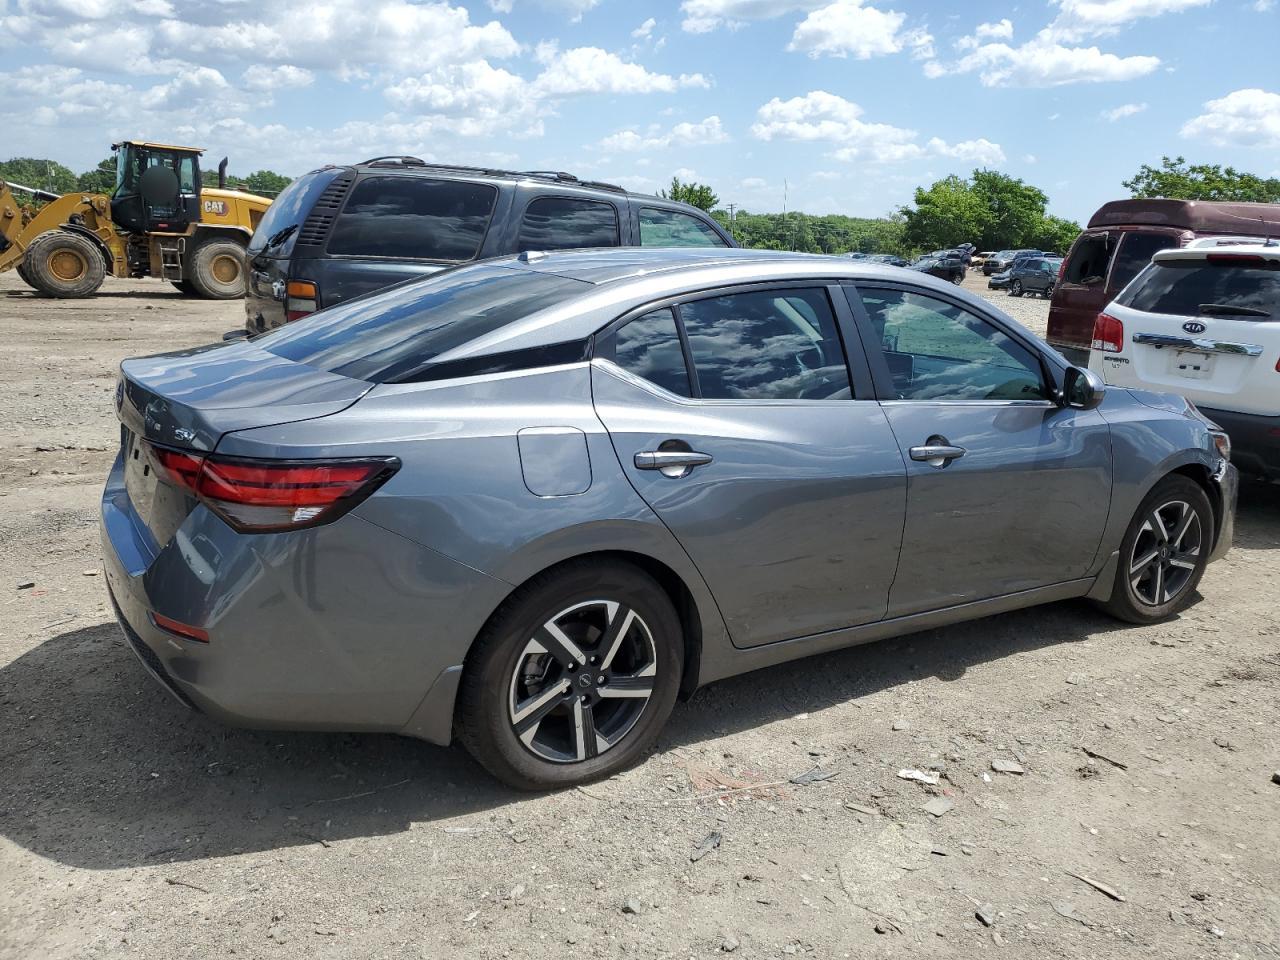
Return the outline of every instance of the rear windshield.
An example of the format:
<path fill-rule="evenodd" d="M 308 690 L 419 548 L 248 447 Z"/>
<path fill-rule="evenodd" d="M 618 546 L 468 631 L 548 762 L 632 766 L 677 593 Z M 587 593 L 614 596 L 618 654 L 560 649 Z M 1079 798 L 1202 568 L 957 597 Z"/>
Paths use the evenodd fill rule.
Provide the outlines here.
<path fill-rule="evenodd" d="M 255 340 L 257 345 L 281 357 L 344 376 L 379 383 L 409 380 L 437 357 L 457 347 L 589 290 L 591 284 L 554 275 L 495 265 L 478 265 L 449 270 L 324 310 L 312 318 L 288 325 Z"/>
<path fill-rule="evenodd" d="M 295 180 L 286 187 L 268 207 L 251 240 L 247 251 L 250 256 L 262 253 L 274 256 L 286 257 L 290 255 L 299 229 L 318 197 L 331 182 L 342 172 L 342 168 L 332 167 L 311 172 Z"/>
<path fill-rule="evenodd" d="M 1169 260 L 1149 265 L 1117 299 L 1120 304 L 1144 312 L 1191 316 L 1203 314 L 1228 315 L 1231 308 L 1242 308 L 1241 318 L 1266 319 L 1258 315 L 1260 310 L 1273 317 L 1280 316 L 1280 260 L 1257 258 L 1251 261 L 1232 260 Z"/>

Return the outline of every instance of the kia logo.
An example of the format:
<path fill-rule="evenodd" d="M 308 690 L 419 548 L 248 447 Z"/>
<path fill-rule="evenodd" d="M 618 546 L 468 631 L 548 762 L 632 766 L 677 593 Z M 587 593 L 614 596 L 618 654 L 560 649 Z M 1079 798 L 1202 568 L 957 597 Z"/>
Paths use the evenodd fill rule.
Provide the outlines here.
<path fill-rule="evenodd" d="M 1207 329 L 1204 323 L 1193 321 L 1189 321 L 1182 324 L 1182 329 L 1189 334 L 1198 334 L 1203 333 Z"/>

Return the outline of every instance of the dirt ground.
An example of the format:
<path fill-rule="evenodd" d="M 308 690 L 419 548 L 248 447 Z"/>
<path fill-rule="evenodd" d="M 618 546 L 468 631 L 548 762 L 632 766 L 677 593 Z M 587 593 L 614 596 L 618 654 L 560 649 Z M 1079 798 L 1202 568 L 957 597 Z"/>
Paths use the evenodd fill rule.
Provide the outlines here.
<path fill-rule="evenodd" d="M 110 399 L 120 358 L 214 340 L 241 320 L 241 304 L 187 300 L 159 282 L 109 282 L 99 298 L 74 303 L 38 299 L 11 273 L 0 277 L 0 402 L 9 422 L 0 443 L 0 958 L 145 957 L 471 958 L 526 957 L 976 957 L 1000 952 L 1023 957 L 1280 957 L 1280 751 L 1275 734 L 1280 716 L 1280 499 L 1275 488 L 1245 488 L 1233 552 L 1204 577 L 1201 601 L 1174 622 L 1150 628 L 1121 627 L 1081 602 L 1063 603 L 824 656 L 716 684 L 678 707 L 656 752 L 642 765 L 608 782 L 552 795 L 520 796 L 498 786 L 462 753 L 396 737 L 263 733 L 228 729 L 183 711 L 145 675 L 118 637 L 98 574 L 97 497 L 119 437 Z M 1041 331 L 1047 304 L 994 297 Z M 936 787 L 900 777 L 904 769 L 938 774 Z M 922 808 L 941 797 L 953 806 L 936 818 Z M 993 761 L 1017 763 L 1022 774 L 993 771 Z M 816 767 L 825 779 L 789 782 Z"/>

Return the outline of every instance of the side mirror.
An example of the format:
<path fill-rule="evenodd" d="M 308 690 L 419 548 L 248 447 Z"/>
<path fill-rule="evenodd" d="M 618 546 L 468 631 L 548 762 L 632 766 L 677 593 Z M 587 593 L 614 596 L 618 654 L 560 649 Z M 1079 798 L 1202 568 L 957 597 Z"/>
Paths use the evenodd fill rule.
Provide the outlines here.
<path fill-rule="evenodd" d="M 1068 408 L 1083 410 L 1091 410 L 1096 408 L 1103 402 L 1106 392 L 1106 383 L 1090 370 L 1072 365 L 1065 373 L 1061 405 Z"/>

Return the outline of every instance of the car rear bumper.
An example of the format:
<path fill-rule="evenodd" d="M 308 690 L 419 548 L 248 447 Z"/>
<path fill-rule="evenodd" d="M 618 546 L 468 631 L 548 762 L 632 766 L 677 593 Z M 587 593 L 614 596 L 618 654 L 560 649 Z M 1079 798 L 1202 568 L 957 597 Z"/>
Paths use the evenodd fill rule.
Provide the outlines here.
<path fill-rule="evenodd" d="M 1243 473 L 1268 479 L 1280 479 L 1280 416 L 1270 416 L 1224 411 L 1197 405 L 1202 413 L 1223 428 L 1230 435 L 1232 450 L 1232 462 Z"/>
<path fill-rule="evenodd" d="M 456 680 L 471 640 L 511 587 L 351 514 L 327 526 L 288 534 L 239 535 L 202 506 L 191 513 L 169 544 L 150 556 L 124 489 L 119 461 L 102 497 L 101 536 L 106 582 L 127 642 L 147 671 L 179 702 L 229 725 L 267 729 L 401 732 L 439 743 L 449 743 Z M 177 636 L 155 625 L 154 612 L 208 632 L 208 643 Z"/>

